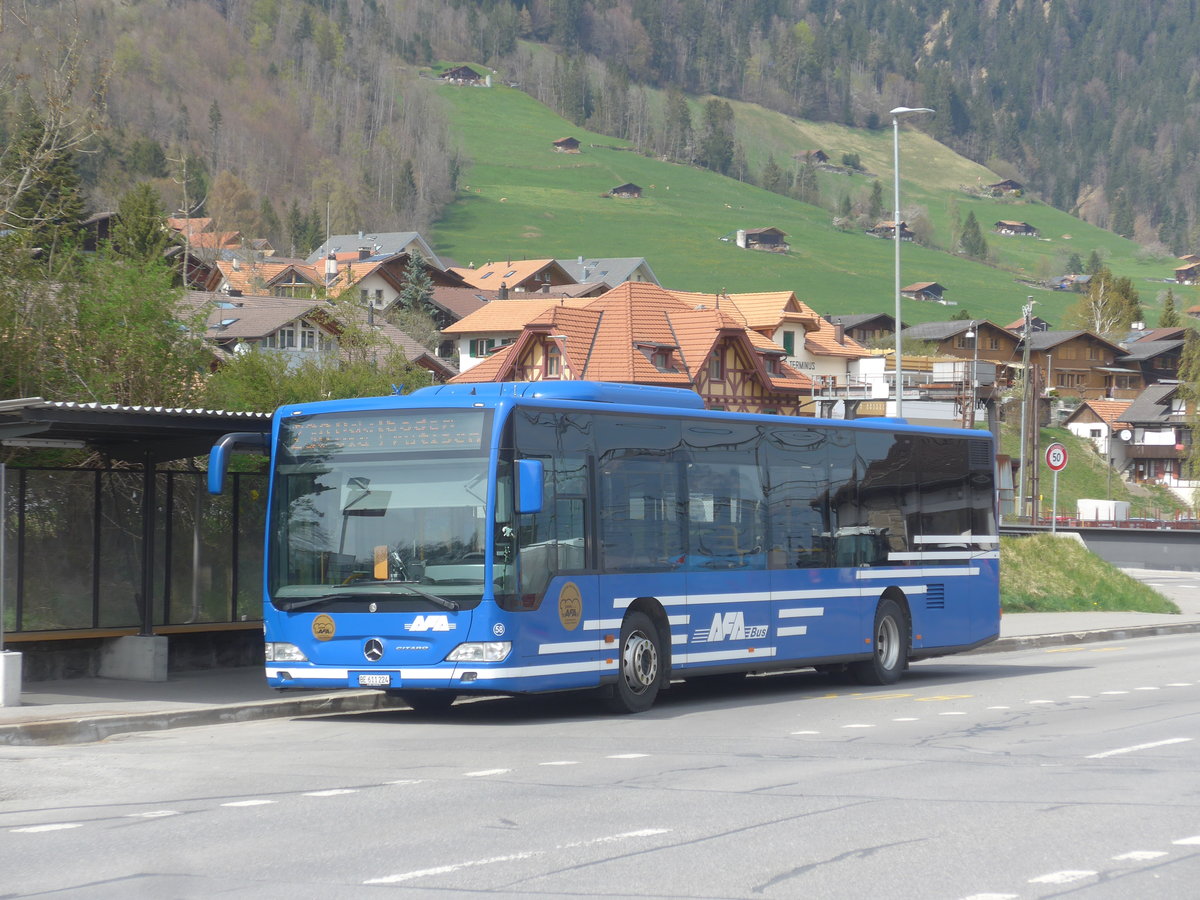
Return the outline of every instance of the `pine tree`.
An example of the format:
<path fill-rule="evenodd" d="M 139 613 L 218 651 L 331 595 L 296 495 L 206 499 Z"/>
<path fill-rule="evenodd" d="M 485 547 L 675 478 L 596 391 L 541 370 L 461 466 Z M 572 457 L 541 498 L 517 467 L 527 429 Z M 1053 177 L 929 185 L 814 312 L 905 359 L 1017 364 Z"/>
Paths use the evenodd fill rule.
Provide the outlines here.
<path fill-rule="evenodd" d="M 1163 309 L 1158 323 L 1160 328 L 1173 328 L 1181 326 L 1183 323 L 1175 304 L 1175 298 L 1172 289 L 1169 288 L 1164 300 Z"/>
<path fill-rule="evenodd" d="M 784 178 L 782 169 L 778 165 L 775 160 L 773 154 L 769 154 L 761 175 L 761 187 L 774 193 L 780 193 Z"/>
<path fill-rule="evenodd" d="M 876 180 L 872 183 L 868 203 L 868 217 L 873 224 L 882 220 L 883 216 L 883 189 L 880 181 Z"/>
<path fill-rule="evenodd" d="M 161 259 L 170 241 L 166 227 L 161 201 L 155 189 L 149 183 L 140 183 L 130 190 L 118 201 L 117 222 L 112 229 L 112 245 L 117 254 L 127 259 L 146 261 Z"/>
<path fill-rule="evenodd" d="M 415 248 L 410 252 L 397 301 L 398 305 L 408 310 L 432 312 L 431 304 L 433 293 L 433 284 L 422 253 Z"/>
<path fill-rule="evenodd" d="M 959 245 L 963 254 L 971 258 L 983 260 L 988 257 L 989 250 L 987 242 L 983 235 L 973 210 L 968 212 L 959 241 Z"/>

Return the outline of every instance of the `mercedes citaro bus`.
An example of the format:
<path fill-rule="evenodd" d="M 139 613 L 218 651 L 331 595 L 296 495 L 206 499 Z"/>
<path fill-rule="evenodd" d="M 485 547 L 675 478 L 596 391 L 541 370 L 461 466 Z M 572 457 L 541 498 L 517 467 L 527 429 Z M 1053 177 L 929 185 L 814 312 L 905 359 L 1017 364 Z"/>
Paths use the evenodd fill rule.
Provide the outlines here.
<path fill-rule="evenodd" d="M 247 449 L 270 455 L 270 478 L 263 587 L 267 680 L 274 688 L 375 688 L 398 695 L 418 710 L 445 707 L 460 695 L 594 689 L 617 711 L 645 711 L 672 679 L 808 667 L 849 674 L 864 684 L 893 684 L 911 661 L 968 650 L 998 637 L 1000 611 L 993 441 L 987 432 L 918 427 L 893 419 L 831 420 L 704 410 L 700 396 L 688 390 L 580 381 L 431 386 L 406 395 L 285 405 L 274 414 L 269 435 L 230 433 L 213 446 L 208 489 L 220 493 L 230 452 Z"/>

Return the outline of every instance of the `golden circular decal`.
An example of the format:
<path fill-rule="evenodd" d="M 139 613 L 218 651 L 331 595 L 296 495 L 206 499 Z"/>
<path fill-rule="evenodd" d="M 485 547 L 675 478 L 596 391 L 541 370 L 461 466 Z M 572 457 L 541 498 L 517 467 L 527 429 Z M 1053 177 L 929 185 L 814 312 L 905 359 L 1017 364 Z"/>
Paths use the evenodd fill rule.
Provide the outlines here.
<path fill-rule="evenodd" d="M 312 633 L 315 639 L 319 641 L 327 641 L 333 638 L 335 633 L 335 625 L 333 619 L 328 615 L 324 614 L 320 614 L 313 619 L 311 627 Z"/>
<path fill-rule="evenodd" d="M 571 582 L 567 582 L 561 587 L 558 600 L 558 611 L 561 623 L 566 630 L 571 631 L 577 628 L 582 618 L 582 600 L 581 593 L 577 585 Z"/>

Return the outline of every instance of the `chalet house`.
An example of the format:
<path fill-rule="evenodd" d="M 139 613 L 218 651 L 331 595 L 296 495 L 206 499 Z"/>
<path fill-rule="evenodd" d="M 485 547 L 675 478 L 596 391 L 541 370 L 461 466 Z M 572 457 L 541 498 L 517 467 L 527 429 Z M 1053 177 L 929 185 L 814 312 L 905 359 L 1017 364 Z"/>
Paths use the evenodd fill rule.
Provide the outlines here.
<path fill-rule="evenodd" d="M 1142 389 L 1141 377 L 1138 370 L 1120 365 L 1117 360 L 1127 355 L 1125 349 L 1097 335 L 1083 330 L 1032 332 L 1028 338 L 1031 365 L 1040 367 L 1045 388 L 1055 390 L 1059 396 L 1087 399 L 1131 399 Z M 1023 353 L 1024 340 L 1018 346 Z"/>
<path fill-rule="evenodd" d="M 1078 437 L 1090 440 L 1098 453 L 1109 460 L 1109 464 L 1119 470 L 1124 469 L 1126 443 L 1117 439 L 1120 431 L 1129 429 L 1122 417 L 1132 401 L 1122 401 L 1094 399 L 1082 401 L 1063 422 L 1064 426 Z"/>
<path fill-rule="evenodd" d="M 197 311 L 207 312 L 203 339 L 214 349 L 214 367 L 238 353 L 256 351 L 283 354 L 291 367 L 319 355 L 340 355 L 339 340 L 347 325 L 368 329 L 378 337 L 378 345 L 370 351 L 380 363 L 394 350 L 400 350 L 410 363 L 426 368 L 435 378 L 446 380 L 458 371 L 406 334 L 383 320 L 374 318 L 372 310 L 341 309 L 336 312 L 323 300 L 288 299 L 269 296 L 230 296 L 220 293 L 189 291 L 181 303 L 186 314 Z M 354 317 L 350 324 L 339 318 L 346 315 Z"/>
<path fill-rule="evenodd" d="M 1184 314 L 1190 318 L 1200 318 L 1200 305 L 1195 305 L 1187 308 Z"/>
<path fill-rule="evenodd" d="M 576 153 L 580 153 L 580 141 L 573 137 L 564 137 L 551 142 L 555 152 Z"/>
<path fill-rule="evenodd" d="M 743 249 L 762 250 L 777 252 L 786 252 L 791 248 L 785 239 L 787 234 L 774 227 L 765 227 L 750 229 L 740 229 L 737 233 L 737 246 Z"/>
<path fill-rule="evenodd" d="M 908 299 L 945 304 L 944 295 L 945 288 L 937 282 L 917 282 L 901 288 L 901 296 Z"/>
<path fill-rule="evenodd" d="M 995 197 L 1008 196 L 1019 196 L 1024 192 L 1024 188 L 1022 184 L 1011 179 L 1006 179 L 996 183 L 986 185 L 985 190 Z"/>
<path fill-rule="evenodd" d="M 1174 269 L 1174 278 L 1177 283 L 1190 285 L 1195 284 L 1200 276 L 1200 262 L 1190 262 Z"/>
<path fill-rule="evenodd" d="M 824 319 L 832 324 L 841 326 L 846 335 L 861 345 L 880 344 L 888 340 L 892 340 L 895 332 L 895 320 L 892 315 L 884 313 L 864 314 L 828 315 Z M 901 328 L 907 327 L 901 322 Z"/>
<path fill-rule="evenodd" d="M 602 282 L 612 288 L 628 281 L 646 282 L 658 285 L 659 281 L 645 258 L 587 258 L 582 255 L 573 260 L 563 259 L 556 260 L 572 279 L 581 284 Z"/>
<path fill-rule="evenodd" d="M 1052 278 L 1048 283 L 1049 287 L 1054 290 L 1079 292 L 1086 291 L 1090 284 L 1091 276 L 1083 274 L 1067 274 Z"/>
<path fill-rule="evenodd" d="M 301 260 L 277 258 L 247 262 L 235 257 L 230 259 L 218 259 L 212 264 L 209 276 L 203 286 L 206 291 L 223 293 L 230 296 L 253 295 L 264 295 L 295 298 L 313 298 L 323 295 L 325 289 L 320 270 Z"/>
<path fill-rule="evenodd" d="M 404 287 L 413 258 L 408 252 L 382 253 L 366 257 L 361 250 L 358 256 L 342 259 L 334 255 L 327 257 L 322 266 L 323 283 L 328 296 L 337 297 L 349 292 L 355 292 L 364 304 L 368 304 L 377 310 L 387 310 L 395 304 Z M 467 284 L 456 274 L 441 269 L 425 260 L 421 266 L 434 286 L 463 287 Z"/>
<path fill-rule="evenodd" d="M 483 81 L 483 77 L 470 66 L 460 65 L 444 71 L 440 76 L 441 81 L 445 83 L 461 85 L 480 85 Z"/>
<path fill-rule="evenodd" d="M 608 192 L 610 197 L 621 199 L 635 199 L 642 197 L 642 187 L 632 183 L 627 183 L 613 188 Z"/>
<path fill-rule="evenodd" d="M 893 239 L 895 234 L 896 228 L 894 221 L 888 220 L 878 223 L 866 231 L 866 233 L 875 237 L 889 239 Z M 910 230 L 905 222 L 901 221 L 899 225 L 900 239 L 903 241 L 912 241 L 915 237 L 914 233 Z"/>
<path fill-rule="evenodd" d="M 447 268 L 419 233 L 414 231 L 370 233 L 360 231 L 354 234 L 341 234 L 332 236 L 306 258 L 308 264 L 323 263 L 332 253 L 339 262 L 349 260 L 419 251 L 425 261 L 442 270 Z"/>
<path fill-rule="evenodd" d="M 906 328 L 901 333 L 902 347 L 918 341 L 936 344 L 935 355 L 992 363 L 997 367 L 996 384 L 1003 386 L 1011 382 L 1010 367 L 1018 355 L 1019 338 L 1011 332 L 987 320 L 978 321 L 952 320 L 951 321 L 923 323 Z M 907 358 L 904 366 L 908 368 Z"/>
<path fill-rule="evenodd" d="M 1127 473 L 1134 481 L 1159 483 L 1176 491 L 1190 502 L 1189 494 L 1199 483 L 1185 479 L 1184 467 L 1192 441 L 1192 433 L 1188 423 L 1188 408 L 1180 395 L 1178 384 L 1163 383 L 1149 386 L 1137 396 L 1120 417 L 1132 432 L 1125 447 L 1125 455 L 1129 462 Z"/>
<path fill-rule="evenodd" d="M 451 267 L 449 271 L 462 279 L 465 284 L 475 288 L 500 291 L 503 297 L 509 294 L 528 294 L 538 292 L 548 292 L 553 288 L 577 283 L 555 259 L 536 259 L 512 261 L 491 262 L 479 267 Z"/>
<path fill-rule="evenodd" d="M 994 225 L 994 231 L 998 234 L 1006 236 L 1031 236 L 1036 237 L 1039 232 L 1035 227 L 1025 222 L 1006 220 L 999 220 Z"/>
<path fill-rule="evenodd" d="M 656 285 L 628 282 L 581 306 L 554 305 L 527 323 L 514 342 L 497 350 L 485 360 L 452 380 L 456 383 L 537 380 L 595 380 L 689 388 L 700 393 L 709 409 L 796 415 L 812 388 L 812 381 L 786 364 L 784 350 L 719 308 L 696 307 Z"/>
<path fill-rule="evenodd" d="M 535 294 L 531 295 L 521 294 L 519 298 L 499 300 L 485 304 L 475 311 L 442 329 L 443 337 L 457 344 L 457 366 L 460 372 L 466 373 L 491 356 L 495 351 L 516 341 L 527 324 L 554 307 L 583 308 L 596 298 L 559 298 Z"/>
<path fill-rule="evenodd" d="M 1029 331 L 1048 331 L 1050 328 L 1050 323 L 1038 316 L 1030 316 L 1029 323 Z M 1003 327 L 1007 330 L 1021 336 L 1025 332 L 1026 322 L 1025 317 L 1023 316 Z"/>
<path fill-rule="evenodd" d="M 821 149 L 811 149 L 801 151 L 793 155 L 793 159 L 803 164 L 824 164 L 829 162 L 829 156 Z"/>
<path fill-rule="evenodd" d="M 697 308 L 716 308 L 730 314 L 742 324 L 783 348 L 788 366 L 812 379 L 817 393 L 865 396 L 870 390 L 852 371 L 853 363 L 873 356 L 868 350 L 846 336 L 842 328 L 823 319 L 790 291 L 728 294 L 719 295 L 672 291 L 673 295 Z"/>
<path fill-rule="evenodd" d="M 1116 366 L 1125 368 L 1136 374 L 1123 375 L 1116 373 L 1116 387 L 1130 389 L 1165 381 L 1176 381 L 1179 376 L 1179 368 L 1185 342 L 1182 338 L 1163 340 L 1142 339 L 1126 344 L 1126 354 L 1118 358 Z"/>

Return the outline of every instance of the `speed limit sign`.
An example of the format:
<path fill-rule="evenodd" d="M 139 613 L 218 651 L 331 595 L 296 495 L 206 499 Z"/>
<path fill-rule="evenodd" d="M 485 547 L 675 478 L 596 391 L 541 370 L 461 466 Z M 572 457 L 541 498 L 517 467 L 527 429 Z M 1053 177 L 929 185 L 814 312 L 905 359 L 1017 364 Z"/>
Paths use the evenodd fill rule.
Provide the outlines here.
<path fill-rule="evenodd" d="M 1068 457 L 1067 450 L 1063 444 L 1059 443 L 1052 443 L 1047 447 L 1045 457 L 1047 466 L 1053 471 L 1056 472 L 1063 470 L 1067 465 Z"/>

